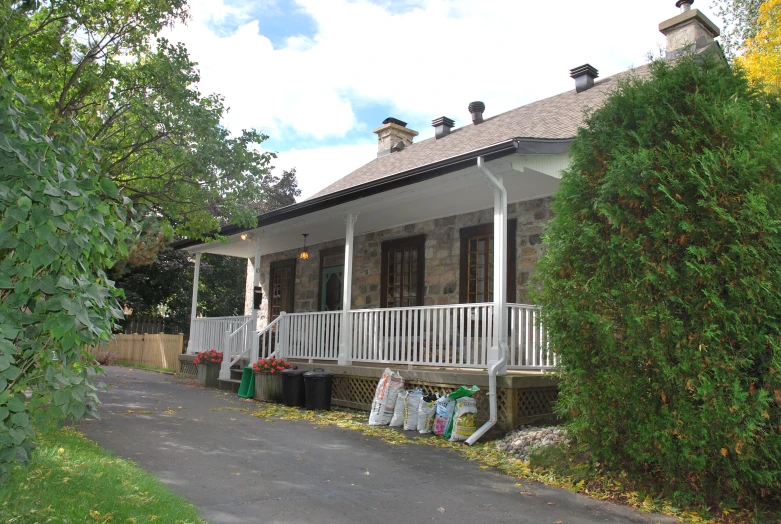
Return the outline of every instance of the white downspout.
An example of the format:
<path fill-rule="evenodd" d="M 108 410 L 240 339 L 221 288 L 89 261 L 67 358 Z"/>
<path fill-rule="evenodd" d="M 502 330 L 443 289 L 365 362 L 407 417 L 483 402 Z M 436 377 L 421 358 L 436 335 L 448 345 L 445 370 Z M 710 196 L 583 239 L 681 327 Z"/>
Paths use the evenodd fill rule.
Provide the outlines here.
<path fill-rule="evenodd" d="M 194 347 L 194 321 L 197 315 L 198 286 L 199 284 L 199 272 L 201 257 L 201 252 L 196 253 L 194 271 L 192 295 L 190 331 L 189 334 L 187 354 L 192 354 L 196 353 L 196 347 Z"/>
<path fill-rule="evenodd" d="M 508 350 L 506 338 L 507 326 L 507 193 L 501 176 L 495 175 L 485 166 L 484 158 L 480 155 L 477 159 L 477 166 L 484 173 L 486 180 L 494 192 L 494 286 L 493 291 L 494 297 L 494 344 L 489 353 L 489 365 L 488 373 L 489 383 L 489 405 L 490 413 L 489 420 L 467 439 L 467 444 L 472 445 L 497 423 L 497 394 L 496 377 L 498 372 L 506 365 Z M 491 356 L 498 357 L 494 362 L 490 361 Z"/>

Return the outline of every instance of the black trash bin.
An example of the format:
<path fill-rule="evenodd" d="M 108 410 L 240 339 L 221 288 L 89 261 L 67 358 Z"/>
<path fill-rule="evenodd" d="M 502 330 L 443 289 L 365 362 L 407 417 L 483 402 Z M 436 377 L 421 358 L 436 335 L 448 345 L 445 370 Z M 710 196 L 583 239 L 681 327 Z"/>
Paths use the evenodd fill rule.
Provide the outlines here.
<path fill-rule="evenodd" d="M 286 369 L 281 372 L 282 382 L 282 401 L 285 405 L 293 407 L 304 407 L 306 404 L 306 397 L 304 379 L 305 370 L 293 369 Z"/>
<path fill-rule="evenodd" d="M 331 410 L 331 402 L 333 374 L 320 369 L 316 369 L 303 374 L 304 378 L 306 395 L 306 408 L 314 410 Z"/>

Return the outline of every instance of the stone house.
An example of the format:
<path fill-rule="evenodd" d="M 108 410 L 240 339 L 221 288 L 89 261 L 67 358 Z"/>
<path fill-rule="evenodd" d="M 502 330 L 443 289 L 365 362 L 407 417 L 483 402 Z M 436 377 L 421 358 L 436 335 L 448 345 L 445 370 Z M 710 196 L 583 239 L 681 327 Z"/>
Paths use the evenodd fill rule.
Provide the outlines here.
<path fill-rule="evenodd" d="M 556 382 L 540 373 L 556 364 L 529 296 L 535 265 L 544 252 L 543 236 L 562 171 L 569 165 L 568 152 L 587 111 L 600 105 L 623 77 L 647 74 L 647 65 L 599 80 L 597 69 L 586 64 L 569 71 L 574 83 L 572 90 L 490 117 L 484 116 L 485 103 L 469 103 L 469 123 L 457 128 L 449 117 L 434 118 L 435 136 L 415 143 L 418 133 L 396 118 L 387 118 L 374 131 L 378 138 L 378 157 L 306 200 L 259 216 L 258 227 L 250 231 L 229 225 L 222 230 L 229 243 L 180 242 L 177 247 L 195 253 L 196 265 L 191 336 L 188 353 L 219 346 L 235 359 L 276 353 L 299 363 L 326 366 L 337 374 L 333 400 L 357 408 L 370 402 L 377 376 L 385 366 L 405 367 L 408 380 L 430 390 L 444 391 L 463 383 L 488 385 L 488 398 L 482 397 L 483 411 L 490 411 L 489 420 L 507 426 L 550 411 Z M 245 317 L 225 319 L 196 318 L 197 265 L 203 252 L 248 258 Z M 671 57 L 687 49 L 705 50 L 713 47 L 720 30 L 687 0 L 676 2 L 683 12 L 660 25 Z M 231 359 L 226 358 L 221 378 L 229 382 Z"/>

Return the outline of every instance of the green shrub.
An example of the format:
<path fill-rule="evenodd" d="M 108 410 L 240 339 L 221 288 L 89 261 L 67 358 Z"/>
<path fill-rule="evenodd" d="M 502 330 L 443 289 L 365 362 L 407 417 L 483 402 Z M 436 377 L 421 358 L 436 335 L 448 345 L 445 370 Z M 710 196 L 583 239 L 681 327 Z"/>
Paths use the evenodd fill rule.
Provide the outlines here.
<path fill-rule="evenodd" d="M 563 175 L 547 237 L 548 253 L 540 265 L 540 301 L 551 342 L 562 361 L 559 411 L 570 419 L 570 429 L 601 464 L 654 479 L 679 502 L 776 499 L 781 491 L 781 245 L 781 106 L 751 89 L 744 78 L 714 56 L 652 62 L 650 78 L 635 78 L 623 84 L 588 120 L 572 148 L 572 165 Z"/>
<path fill-rule="evenodd" d="M 86 415 L 95 415 L 98 402 L 94 377 L 99 368 L 85 348 L 109 340 L 115 319 L 123 317 L 116 298 L 120 293 L 103 271 L 128 253 L 126 243 L 133 233 L 130 202 L 121 196 L 116 185 L 101 173 L 96 163 L 98 152 L 89 146 L 82 130 L 71 122 L 52 123 L 39 108 L 29 104 L 10 79 L 0 71 L 0 485 L 7 478 L 9 464 L 29 462 L 36 430 L 43 431 L 65 418 L 78 419 Z"/>

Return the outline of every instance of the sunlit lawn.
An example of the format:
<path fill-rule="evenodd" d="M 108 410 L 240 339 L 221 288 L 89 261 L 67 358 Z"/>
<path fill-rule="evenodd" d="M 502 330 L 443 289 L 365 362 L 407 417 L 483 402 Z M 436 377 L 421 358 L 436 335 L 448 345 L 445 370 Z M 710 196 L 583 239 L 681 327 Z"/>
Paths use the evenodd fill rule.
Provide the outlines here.
<path fill-rule="evenodd" d="M 61 523 L 110 522 L 131 522 L 189 523 L 202 522 L 194 506 L 172 492 L 156 478 L 129 461 L 120 458 L 96 445 L 71 428 L 65 428 L 42 439 L 34 453 L 32 464 L 28 468 L 16 467 L 0 489 L 0 522 L 16 523 L 55 522 Z"/>

